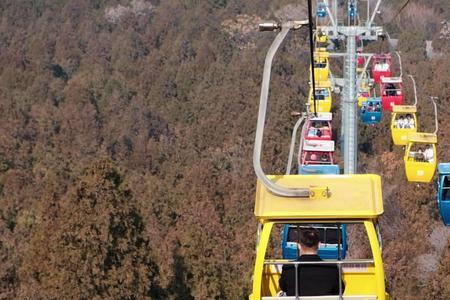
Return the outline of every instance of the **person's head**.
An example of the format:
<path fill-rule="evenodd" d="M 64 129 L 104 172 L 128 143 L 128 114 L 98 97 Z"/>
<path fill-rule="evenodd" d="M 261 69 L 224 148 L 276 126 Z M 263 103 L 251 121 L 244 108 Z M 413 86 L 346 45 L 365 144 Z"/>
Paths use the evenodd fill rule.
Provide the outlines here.
<path fill-rule="evenodd" d="M 321 160 L 324 161 L 328 161 L 328 158 L 326 154 L 322 154 L 321 156 Z"/>
<path fill-rule="evenodd" d="M 300 231 L 300 240 L 299 238 L 300 246 L 300 252 L 303 254 L 317 254 L 320 238 L 319 231 L 316 229 L 312 227 L 308 227 L 306 228 L 302 228 Z"/>
<path fill-rule="evenodd" d="M 419 147 L 418 152 L 423 152 L 423 148 L 421 147 Z"/>
<path fill-rule="evenodd" d="M 312 155 L 311 153 L 310 159 L 314 161 L 317 160 L 317 156 L 314 152 Z"/>
<path fill-rule="evenodd" d="M 316 123 L 317 122 L 313 122 L 312 121 L 311 126 L 315 128 L 317 126 Z"/>
<path fill-rule="evenodd" d="M 430 149 L 431 147 L 428 143 L 425 147 L 425 149 Z"/>
<path fill-rule="evenodd" d="M 407 114 L 406 117 L 408 120 L 411 119 L 411 114 Z"/>
<path fill-rule="evenodd" d="M 401 120 L 404 120 L 404 117 L 402 116 L 401 115 L 399 119 Z"/>

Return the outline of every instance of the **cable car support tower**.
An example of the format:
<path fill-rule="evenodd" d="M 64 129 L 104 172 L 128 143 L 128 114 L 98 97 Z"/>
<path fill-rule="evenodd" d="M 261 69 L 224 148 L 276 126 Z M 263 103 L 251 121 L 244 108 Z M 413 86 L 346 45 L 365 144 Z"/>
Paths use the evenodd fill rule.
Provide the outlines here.
<path fill-rule="evenodd" d="M 337 0 L 325 1 L 326 7 L 331 24 L 328 26 L 318 26 L 331 40 L 346 41 L 346 53 L 330 53 L 331 57 L 340 57 L 344 56 L 343 78 L 333 78 L 334 84 L 342 88 L 342 99 L 341 103 L 342 117 L 341 143 L 343 144 L 342 150 L 344 158 L 344 174 L 357 174 L 358 132 L 357 93 L 357 86 L 362 77 L 358 79 L 356 69 L 357 51 L 357 40 L 377 40 L 383 33 L 382 27 L 378 26 L 373 26 L 373 21 L 381 4 L 381 0 L 377 0 L 373 9 L 371 9 L 370 0 L 364 1 L 356 0 L 348 0 L 347 12 L 347 16 L 346 20 L 340 20 Z M 350 15 L 351 10 L 363 6 L 362 2 L 366 2 L 367 7 L 366 20 L 361 21 L 360 17 L 353 12 L 353 16 Z M 372 54 L 359 54 L 366 58 L 365 70 L 369 64 Z M 332 1 L 332 7 L 328 4 Z"/>

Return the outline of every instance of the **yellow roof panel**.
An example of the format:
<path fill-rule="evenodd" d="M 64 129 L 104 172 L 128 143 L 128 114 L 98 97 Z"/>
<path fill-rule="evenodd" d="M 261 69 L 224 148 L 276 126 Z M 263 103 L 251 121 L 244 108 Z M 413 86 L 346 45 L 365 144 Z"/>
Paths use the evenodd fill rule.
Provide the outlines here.
<path fill-rule="evenodd" d="M 262 183 L 258 180 L 256 194 L 255 214 L 258 219 L 358 219 L 376 218 L 383 213 L 383 206 L 381 186 L 381 178 L 377 175 L 290 175 L 268 176 L 271 180 L 280 186 L 294 188 L 309 188 L 314 191 L 320 191 L 324 188 L 328 189 L 328 197 L 319 197 L 301 198 L 277 196 L 264 187 Z"/>
<path fill-rule="evenodd" d="M 437 135 L 432 133 L 428 133 L 416 132 L 414 133 L 409 133 L 408 136 L 408 141 L 419 143 L 423 143 L 436 144 L 437 142 Z"/>
<path fill-rule="evenodd" d="M 416 113 L 417 111 L 417 107 L 413 105 L 394 105 L 393 108 L 393 112 L 396 113 Z"/>

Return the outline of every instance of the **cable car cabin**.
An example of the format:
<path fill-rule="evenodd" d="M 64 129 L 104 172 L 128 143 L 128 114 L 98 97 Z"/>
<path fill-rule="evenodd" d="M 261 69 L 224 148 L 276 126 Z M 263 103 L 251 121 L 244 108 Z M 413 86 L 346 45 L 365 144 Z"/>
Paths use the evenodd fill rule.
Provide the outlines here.
<path fill-rule="evenodd" d="M 334 165 L 300 165 L 298 172 L 298 174 L 310 175 L 314 175 L 335 174 L 340 174 L 340 169 L 338 165 L 332 164 Z"/>
<path fill-rule="evenodd" d="M 330 140 L 305 140 L 303 144 L 303 149 L 301 155 L 301 165 L 330 165 L 334 164 L 334 141 Z"/>
<path fill-rule="evenodd" d="M 416 106 L 399 105 L 395 105 L 393 108 L 393 112 L 390 125 L 392 138 L 394 145 L 407 145 L 407 139 L 409 134 L 417 132 L 417 126 L 418 128 L 416 113 L 417 109 Z"/>
<path fill-rule="evenodd" d="M 332 140 L 332 123 L 331 125 L 332 117 L 332 113 L 318 113 L 318 116 L 307 120 L 306 127 L 307 129 L 304 136 L 305 140 Z"/>
<path fill-rule="evenodd" d="M 325 51 L 316 51 L 314 54 L 314 66 L 315 78 L 316 82 L 321 81 L 325 81 L 329 80 L 329 53 L 328 53 L 325 48 Z M 310 69 L 310 74 L 312 73 Z M 311 77 L 310 80 L 312 80 Z"/>
<path fill-rule="evenodd" d="M 321 2 L 322 3 L 318 3 L 317 8 L 316 14 L 318 18 L 323 18 L 327 17 L 327 11 L 326 9 L 327 7 L 325 3 Z"/>
<path fill-rule="evenodd" d="M 358 13 L 356 5 L 354 3 L 350 3 L 352 4 L 349 4 L 349 9 L 348 13 L 351 20 L 353 20 L 357 17 Z"/>
<path fill-rule="evenodd" d="M 358 54 L 361 52 L 358 52 L 357 61 L 357 73 L 359 73 L 364 72 L 365 60 L 364 56 Z"/>
<path fill-rule="evenodd" d="M 391 67 L 392 59 L 391 55 L 389 53 L 385 54 L 378 54 L 373 56 L 372 59 L 372 77 L 377 85 L 381 82 L 381 78 L 382 76 L 386 77 L 390 77 L 392 76 Z"/>
<path fill-rule="evenodd" d="M 364 56 L 361 55 L 363 51 L 364 50 L 360 47 L 358 47 L 357 50 L 357 68 L 363 68 L 365 64 L 365 60 Z"/>
<path fill-rule="evenodd" d="M 298 300 L 386 300 L 390 298 L 386 292 L 385 287 L 384 274 L 377 223 L 377 219 L 383 212 L 383 206 L 380 175 L 282 175 L 268 177 L 282 187 L 293 188 L 310 188 L 310 198 L 283 197 L 270 192 L 258 179 L 256 192 L 255 215 L 258 220 L 258 235 L 255 264 L 253 277 L 251 300 L 267 300 L 271 299 L 288 300 L 296 299 L 296 294 L 285 297 L 276 296 L 280 291 L 279 280 L 282 274 L 282 266 L 289 264 L 301 268 L 307 264 L 312 264 L 320 269 L 325 263 L 327 268 L 336 266 L 339 271 L 339 278 L 345 283 L 345 288 L 339 288 L 339 292 L 342 296 L 337 295 L 297 297 Z M 293 261 L 277 257 L 276 251 L 271 251 L 271 237 L 279 236 L 279 227 L 287 225 L 292 226 L 310 226 L 319 224 L 331 227 L 338 225 L 346 225 L 348 230 L 349 226 L 357 226 L 361 233 L 351 247 L 358 244 L 364 239 L 364 249 L 368 249 L 367 255 L 361 255 L 351 259 L 347 257 L 316 262 Z M 305 279 L 300 276 L 294 284 L 300 287 Z"/>
<path fill-rule="evenodd" d="M 316 82 L 316 86 L 315 90 L 316 98 L 317 112 L 330 112 L 331 110 L 332 102 L 331 89 L 331 85 L 329 81 L 325 81 L 320 82 Z M 315 113 L 314 101 L 312 91 L 312 87 L 310 90 L 309 97 L 309 101 L 311 112 Z"/>
<path fill-rule="evenodd" d="M 363 102 L 363 104 L 360 111 L 361 121 L 365 124 L 377 124 L 381 121 L 382 117 L 382 102 L 380 98 L 369 98 L 367 101 Z"/>
<path fill-rule="evenodd" d="M 438 171 L 439 175 L 438 182 L 438 195 L 437 193 L 438 208 L 443 221 L 445 225 L 450 226 L 450 163 L 440 163 L 438 166 Z"/>
<path fill-rule="evenodd" d="M 358 97 L 358 106 L 361 107 L 362 107 L 362 103 L 367 100 L 370 96 L 371 94 L 370 92 L 373 85 L 373 83 L 371 83 L 371 78 L 370 80 L 368 72 L 365 72 L 363 75 L 362 79 L 359 84 Z"/>
<path fill-rule="evenodd" d="M 340 224 L 334 225 L 328 224 L 315 224 L 311 226 L 317 229 L 320 235 L 320 242 L 318 251 L 318 255 L 323 259 L 344 259 L 348 248 L 347 241 L 346 224 Z M 305 225 L 295 224 L 287 224 L 283 226 L 281 246 L 283 259 L 297 259 L 299 255 L 299 251 L 298 246 L 301 228 L 305 228 Z"/>
<path fill-rule="evenodd" d="M 402 105 L 404 101 L 402 77 L 381 77 L 380 89 L 383 106 L 383 110 L 392 111 L 393 105 Z"/>
<path fill-rule="evenodd" d="M 424 133 L 410 133 L 409 135 L 404 157 L 405 169 L 408 181 L 413 182 L 430 182 L 434 175 L 437 163 L 436 150 L 437 138 L 436 134 Z"/>
<path fill-rule="evenodd" d="M 317 33 L 316 37 L 316 41 L 318 44 L 318 46 L 326 47 L 326 46 L 328 43 L 328 36 L 324 33 L 320 31 L 320 32 Z"/>
<path fill-rule="evenodd" d="M 370 96 L 370 95 L 369 91 L 365 91 L 361 90 L 358 93 L 358 106 L 362 108 L 363 102 L 367 101 Z"/>

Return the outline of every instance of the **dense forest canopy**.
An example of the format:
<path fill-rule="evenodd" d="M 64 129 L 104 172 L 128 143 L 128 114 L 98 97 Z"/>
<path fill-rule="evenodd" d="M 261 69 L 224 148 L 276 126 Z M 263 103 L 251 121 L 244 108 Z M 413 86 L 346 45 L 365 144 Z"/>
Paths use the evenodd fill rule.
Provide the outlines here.
<path fill-rule="evenodd" d="M 263 61 L 274 34 L 256 32 L 259 20 L 305 17 L 305 1 L 233 0 L 35 0 L 1 0 L 0 8 L 0 299 L 245 299 L 249 295 L 255 245 L 256 221 L 253 215 L 255 179 L 251 160 Z M 434 184 L 406 184 L 403 172 L 401 148 L 393 148 L 388 129 L 389 118 L 385 117 L 381 127 L 360 127 L 360 172 L 382 174 L 385 214 L 381 220 L 387 283 L 393 299 L 450 299 L 450 247 L 449 232 L 438 218 Z M 432 131 L 434 124 L 433 111 L 426 97 L 439 96 L 439 161 L 450 161 L 450 129 L 448 125 L 450 110 L 450 0 L 412 0 L 397 18 L 395 13 L 405 1 L 395 0 L 384 3 L 377 21 L 385 26 L 403 54 L 404 74 L 414 74 L 419 88 L 419 121 L 422 129 Z M 308 89 L 307 31 L 300 31 L 290 35 L 276 59 L 273 71 L 270 112 L 265 136 L 264 167 L 269 172 L 284 173 L 293 120 L 290 111 L 303 109 Z M 368 51 L 385 51 L 389 48 L 384 41 L 368 45 Z M 433 41 L 434 55 L 430 59 L 426 54 L 425 40 Z M 407 101 L 412 101 L 412 88 L 407 85 Z"/>

